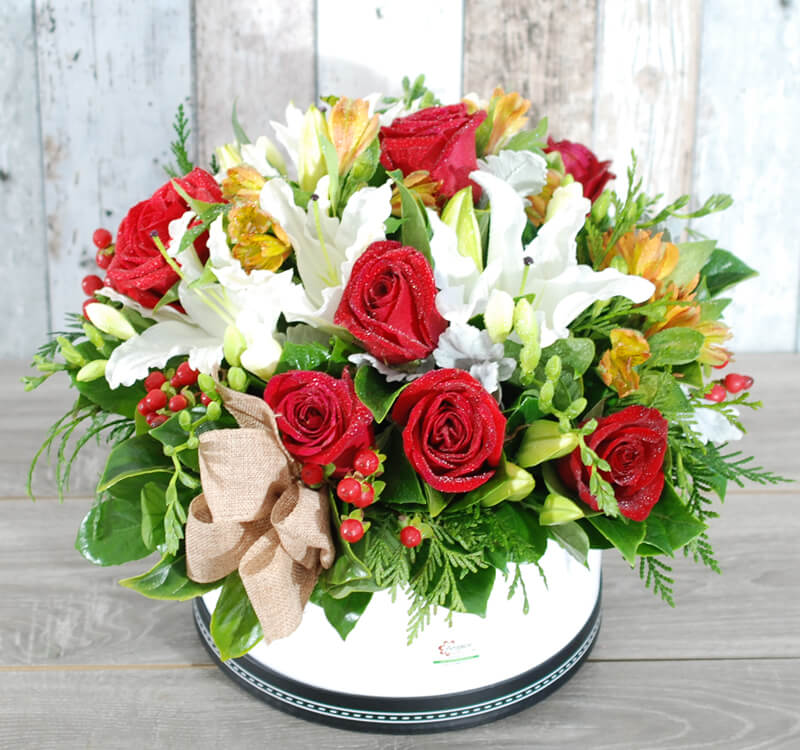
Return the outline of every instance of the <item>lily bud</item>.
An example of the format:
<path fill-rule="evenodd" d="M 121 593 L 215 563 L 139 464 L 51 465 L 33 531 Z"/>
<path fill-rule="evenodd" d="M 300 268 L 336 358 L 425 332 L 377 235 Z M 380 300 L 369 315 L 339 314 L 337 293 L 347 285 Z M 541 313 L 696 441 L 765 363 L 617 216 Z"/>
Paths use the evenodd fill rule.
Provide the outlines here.
<path fill-rule="evenodd" d="M 578 505 L 568 498 L 558 494 L 550 493 L 545 500 L 542 510 L 539 515 L 539 521 L 541 525 L 547 526 L 564 524 L 578 519 L 583 517 L 584 513 Z"/>
<path fill-rule="evenodd" d="M 572 432 L 562 432 L 558 423 L 547 419 L 533 421 L 524 434 L 520 449 L 516 459 L 520 465 L 529 468 L 545 462 L 571 453 L 578 444 L 578 435 Z"/>
<path fill-rule="evenodd" d="M 234 142 L 217 148 L 215 151 L 220 170 L 224 174 L 230 169 L 242 163 L 242 158 L 238 146 Z"/>
<path fill-rule="evenodd" d="M 75 367 L 83 367 L 88 361 L 75 347 L 66 337 L 59 336 L 56 340 L 59 346 L 59 350 L 67 363 L 68 364 Z"/>
<path fill-rule="evenodd" d="M 94 360 L 83 366 L 78 372 L 75 379 L 79 382 L 90 382 L 98 379 L 104 376 L 108 360 L 104 359 L 99 360 Z"/>
<path fill-rule="evenodd" d="M 93 325 L 103 332 L 112 335 L 121 340 L 127 340 L 136 335 L 136 331 L 130 323 L 119 310 L 109 305 L 98 303 L 93 303 L 86 306 L 85 310 L 86 314 Z"/>
<path fill-rule="evenodd" d="M 466 496 L 467 501 L 479 501 L 483 507 L 492 507 L 504 501 L 518 502 L 528 497 L 535 487 L 535 479 L 529 472 L 517 465 L 503 458 L 493 478 L 480 487 L 473 490 Z"/>
<path fill-rule="evenodd" d="M 232 366 L 239 366 L 241 363 L 241 354 L 246 349 L 247 345 L 246 339 L 236 326 L 232 325 L 228 325 L 224 333 L 223 344 L 223 350 L 226 361 Z"/>
<path fill-rule="evenodd" d="M 328 130 L 326 120 L 320 111 L 312 105 L 305 114 L 298 146 L 298 181 L 301 189 L 308 192 L 314 190 L 320 178 L 327 173 L 327 167 L 323 155 L 320 143 L 320 134 L 328 136 Z"/>
<path fill-rule="evenodd" d="M 257 344 L 250 345 L 241 355 L 241 365 L 250 372 L 263 379 L 269 378 L 274 372 L 280 359 L 282 352 L 282 347 L 273 337 L 269 337 L 264 340 L 260 340 Z"/>
<path fill-rule="evenodd" d="M 227 377 L 229 387 L 235 391 L 244 392 L 246 389 L 248 380 L 245 371 L 239 367 L 232 367 L 228 370 Z"/>
<path fill-rule="evenodd" d="M 511 295 L 501 289 L 493 289 L 489 297 L 484 315 L 484 323 L 492 341 L 498 343 L 505 341 L 512 329 L 514 317 L 514 301 Z"/>
<path fill-rule="evenodd" d="M 479 271 L 483 271 L 483 257 L 480 231 L 474 209 L 471 186 L 467 186 L 453 195 L 446 205 L 442 213 L 442 221 L 455 231 L 458 240 L 457 247 L 460 254 L 472 259 Z"/>
<path fill-rule="evenodd" d="M 101 351 L 105 346 L 105 342 L 99 330 L 94 326 L 87 322 L 83 322 L 82 327 L 87 337 L 92 344 L 96 348 Z"/>
<path fill-rule="evenodd" d="M 592 218 L 595 222 L 599 223 L 606 217 L 610 206 L 612 194 L 610 189 L 606 189 L 597 199 L 592 206 L 591 213 Z"/>

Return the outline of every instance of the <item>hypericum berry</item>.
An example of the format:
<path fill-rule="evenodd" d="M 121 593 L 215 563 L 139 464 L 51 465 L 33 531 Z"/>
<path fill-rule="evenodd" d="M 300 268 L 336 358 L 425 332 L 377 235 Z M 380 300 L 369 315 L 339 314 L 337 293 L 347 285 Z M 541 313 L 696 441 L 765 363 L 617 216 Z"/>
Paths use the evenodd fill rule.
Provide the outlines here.
<path fill-rule="evenodd" d="M 351 502 L 358 508 L 366 508 L 374 502 L 375 496 L 374 488 L 371 484 L 365 483 L 361 485 L 361 494 Z"/>
<path fill-rule="evenodd" d="M 112 235 L 107 229 L 99 228 L 94 231 L 92 238 L 93 243 L 98 249 L 103 250 L 107 248 L 112 243 Z"/>
<path fill-rule="evenodd" d="M 156 411 L 165 407 L 167 403 L 167 394 L 163 391 L 157 388 L 156 389 L 150 390 L 144 400 L 150 408 L 150 411 Z"/>
<path fill-rule="evenodd" d="M 137 409 L 139 413 L 145 416 L 149 415 L 153 410 L 150 406 L 147 400 L 147 396 L 146 396 L 140 400 L 137 405 Z"/>
<path fill-rule="evenodd" d="M 302 466 L 301 473 L 301 479 L 306 486 L 314 487 L 320 485 L 324 480 L 324 468 L 318 464 L 312 463 L 307 463 Z"/>
<path fill-rule="evenodd" d="M 405 526 L 400 533 L 400 540 L 403 545 L 408 548 L 412 548 L 418 546 L 422 541 L 422 535 L 419 529 L 413 526 Z"/>
<path fill-rule="evenodd" d="M 178 374 L 174 374 L 170 380 L 170 384 L 176 389 L 182 388 L 183 384 L 182 380 Z"/>
<path fill-rule="evenodd" d="M 364 476 L 370 476 L 380 469 L 380 460 L 377 454 L 373 450 L 365 448 L 359 451 L 354 458 L 353 465 L 354 470 L 360 473 Z"/>
<path fill-rule="evenodd" d="M 729 357 L 728 357 L 720 364 L 716 364 L 711 366 L 715 369 L 724 369 L 730 362 L 731 361 Z"/>
<path fill-rule="evenodd" d="M 98 267 L 105 270 L 109 267 L 112 261 L 113 254 L 106 252 L 106 250 L 98 250 L 95 257 L 96 263 Z"/>
<path fill-rule="evenodd" d="M 149 427 L 153 428 L 157 427 L 166 422 L 168 418 L 166 415 L 154 413 L 149 413 L 151 414 L 146 415 L 146 421 Z"/>
<path fill-rule="evenodd" d="M 352 477 L 345 477 L 337 484 L 337 496 L 343 501 L 349 503 L 353 503 L 360 499 L 362 492 L 362 485 L 358 480 Z"/>
<path fill-rule="evenodd" d="M 703 397 L 707 400 L 717 403 L 724 401 L 727 395 L 726 389 L 723 385 L 716 383 L 709 392 Z"/>
<path fill-rule="evenodd" d="M 362 522 L 356 519 L 345 519 L 340 526 L 340 534 L 343 540 L 351 544 L 359 541 L 364 536 L 364 528 Z"/>
<path fill-rule="evenodd" d="M 174 412 L 180 411 L 186 408 L 188 404 L 186 397 L 181 394 L 177 394 L 169 399 L 168 405 L 170 410 Z"/>
<path fill-rule="evenodd" d="M 91 297 L 86 299 L 83 303 L 82 308 L 83 316 L 86 320 L 90 320 L 88 315 L 86 309 L 89 304 L 98 303 L 94 298 Z"/>
<path fill-rule="evenodd" d="M 724 380 L 724 387 L 730 393 L 735 394 L 748 389 L 753 385 L 754 381 L 752 377 L 736 373 L 729 373 Z"/>
<path fill-rule="evenodd" d="M 92 274 L 86 276 L 82 279 L 81 286 L 84 293 L 89 297 L 93 297 L 96 291 L 97 291 L 103 287 L 103 281 L 99 276 Z"/>
<path fill-rule="evenodd" d="M 213 399 L 212 399 L 203 392 L 201 390 L 199 397 L 200 401 L 203 405 L 207 407 L 208 405 L 212 403 Z"/>
<path fill-rule="evenodd" d="M 144 387 L 148 392 L 160 388 L 166 382 L 166 378 L 161 371 L 154 371 L 147 376 L 144 381 Z"/>
<path fill-rule="evenodd" d="M 179 365 L 176 371 L 176 377 L 179 377 L 181 381 L 181 385 L 194 385 L 197 381 L 199 373 L 190 367 L 190 366 L 187 360 Z"/>

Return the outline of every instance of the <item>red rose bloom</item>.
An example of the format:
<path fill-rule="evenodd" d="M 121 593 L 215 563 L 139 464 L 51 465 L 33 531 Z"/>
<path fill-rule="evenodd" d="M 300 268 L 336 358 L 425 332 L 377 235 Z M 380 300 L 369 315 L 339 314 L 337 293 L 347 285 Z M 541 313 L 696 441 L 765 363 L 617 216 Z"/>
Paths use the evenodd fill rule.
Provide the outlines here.
<path fill-rule="evenodd" d="M 127 295 L 146 307 L 153 308 L 179 278 L 166 262 L 153 241 L 153 233 L 157 234 L 166 247 L 169 241 L 169 223 L 184 214 L 189 208 L 169 181 L 157 190 L 152 197 L 135 205 L 122 221 L 118 230 L 115 251 L 107 272 L 106 282 L 119 292 Z M 218 185 L 210 174 L 196 167 L 183 178 L 176 180 L 191 197 L 206 202 L 224 202 Z M 195 247 L 202 261 L 207 260 L 208 252 L 206 246 L 207 234 L 202 234 L 195 242 Z"/>
<path fill-rule="evenodd" d="M 475 132 L 486 117 L 486 112 L 482 110 L 470 115 L 463 103 L 449 106 L 427 108 L 411 115 L 394 120 L 391 125 L 381 128 L 379 135 L 381 147 L 381 164 L 388 170 L 400 169 L 405 176 L 416 170 L 428 171 L 432 179 L 442 183 L 440 192 L 442 196 L 449 197 L 470 184 L 469 173 L 477 169 Z M 476 197 L 480 197 L 480 188 L 473 184 L 473 191 Z"/>
<path fill-rule="evenodd" d="M 566 172 L 574 177 L 574 179 L 582 184 L 584 197 L 588 198 L 593 202 L 601 195 L 608 181 L 616 177 L 608 168 L 612 161 L 599 161 L 593 152 L 584 145 L 566 140 L 556 142 L 549 136 L 546 152 L 558 151 L 561 156 Z"/>
<path fill-rule="evenodd" d="M 586 440 L 586 444 L 610 465 L 610 472 L 601 472 L 601 476 L 607 480 L 613 488 L 621 514 L 635 521 L 645 520 L 660 497 L 664 483 L 663 463 L 667 445 L 668 424 L 658 410 L 639 406 L 630 406 L 621 411 L 598 420 L 598 427 Z M 590 470 L 581 462 L 580 451 L 577 447 L 570 455 L 560 459 L 557 465 L 559 475 L 568 487 L 577 491 L 580 499 L 593 509 L 598 510 L 596 499 L 589 491 Z"/>
<path fill-rule="evenodd" d="M 437 310 L 435 304 L 436 287 L 430 265 L 421 253 L 396 241 L 379 241 L 371 244 L 355 263 L 334 318 L 335 323 L 344 327 L 374 356 L 389 364 L 398 364 L 426 357 L 435 349 L 440 335 L 447 328 L 447 323 Z"/>
<path fill-rule="evenodd" d="M 284 445 L 289 453 L 300 462 L 324 465 L 334 463 L 338 468 L 333 476 L 341 476 L 351 470 L 356 452 L 373 444 L 372 413 L 357 399 L 353 384 L 346 370 L 340 380 L 321 372 L 297 370 L 273 376 L 269 381 L 264 392 L 264 399 L 274 412 Z"/>
<path fill-rule="evenodd" d="M 442 369 L 429 372 L 413 382 L 402 391 L 393 408 L 392 419 L 397 423 L 405 426 L 403 433 L 404 450 L 412 466 L 432 488 L 448 492 L 466 492 L 483 484 L 493 476 L 502 454 L 506 421 L 496 402 L 477 380 L 465 371 L 456 369 Z"/>

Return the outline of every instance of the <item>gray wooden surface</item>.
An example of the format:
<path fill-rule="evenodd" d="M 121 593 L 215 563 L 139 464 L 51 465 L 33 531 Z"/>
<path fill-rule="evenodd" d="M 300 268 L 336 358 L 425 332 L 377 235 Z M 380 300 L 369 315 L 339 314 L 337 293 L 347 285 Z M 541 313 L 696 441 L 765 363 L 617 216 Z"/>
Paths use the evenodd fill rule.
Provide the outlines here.
<path fill-rule="evenodd" d="M 116 585 L 115 580 L 146 568 L 145 561 L 114 569 L 90 566 L 73 548 L 74 535 L 90 500 L 77 494 L 58 505 L 45 471 L 38 483 L 43 494 L 35 504 L 22 497 L 22 470 L 47 425 L 69 402 L 69 394 L 56 381 L 23 398 L 14 382 L 25 369 L 19 362 L 0 363 L 2 469 L 0 503 L 0 748 L 281 747 L 286 748 L 485 748 L 796 748 L 800 746 L 800 589 L 797 578 L 800 486 L 733 489 L 711 533 L 724 573 L 720 577 L 681 558 L 675 562 L 677 608 L 671 609 L 652 596 L 616 554 L 604 555 L 604 612 L 600 637 L 589 661 L 567 685 L 542 703 L 515 716 L 487 726 L 450 734 L 395 738 L 323 728 L 273 710 L 232 684 L 211 664 L 194 631 L 189 604 L 145 600 Z M 735 369 L 756 376 L 756 394 L 769 405 L 748 420 L 752 430 L 741 446 L 774 470 L 800 480 L 800 355 L 740 356 Z M 87 469 L 80 479 L 84 493 L 92 475 Z M 96 474 L 99 455 L 90 460 Z"/>

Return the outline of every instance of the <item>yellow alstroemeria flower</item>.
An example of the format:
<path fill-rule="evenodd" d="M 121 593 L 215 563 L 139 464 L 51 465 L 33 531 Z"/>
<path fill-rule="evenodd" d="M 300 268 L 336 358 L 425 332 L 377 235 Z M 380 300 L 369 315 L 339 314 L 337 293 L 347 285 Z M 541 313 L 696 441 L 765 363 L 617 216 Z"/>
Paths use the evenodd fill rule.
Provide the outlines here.
<path fill-rule="evenodd" d="M 254 270 L 264 270 L 277 271 L 291 251 L 290 242 L 280 226 L 273 221 L 270 216 L 253 204 L 244 204 L 233 207 L 228 216 L 227 234 L 235 244 L 231 252 L 248 274 Z"/>
<path fill-rule="evenodd" d="M 606 385 L 615 389 L 621 399 L 636 391 L 639 386 L 639 375 L 633 368 L 645 362 L 650 356 L 649 344 L 643 335 L 637 330 L 617 328 L 611 331 L 609 336 L 611 341 L 611 349 L 605 351 L 598 365 L 598 372 L 601 378 Z"/>
<path fill-rule="evenodd" d="M 338 157 L 339 174 L 343 175 L 351 169 L 356 160 L 370 145 L 377 135 L 379 128 L 379 118 L 377 114 L 369 117 L 369 104 L 366 100 L 341 97 L 332 108 L 328 120 L 328 130 Z"/>

